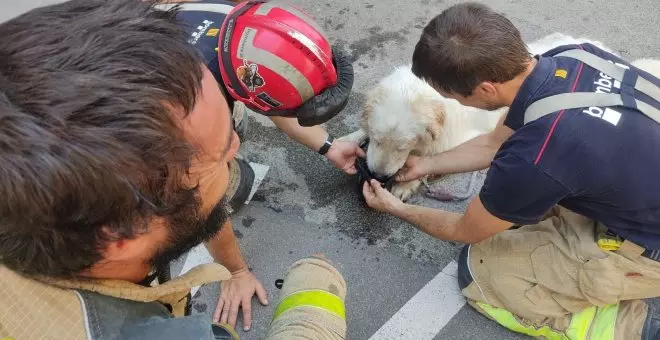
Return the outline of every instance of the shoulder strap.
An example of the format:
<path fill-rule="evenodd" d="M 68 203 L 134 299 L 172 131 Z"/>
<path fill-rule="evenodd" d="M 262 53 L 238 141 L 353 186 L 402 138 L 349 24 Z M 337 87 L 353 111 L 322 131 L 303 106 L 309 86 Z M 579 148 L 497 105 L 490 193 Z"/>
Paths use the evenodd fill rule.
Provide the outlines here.
<path fill-rule="evenodd" d="M 565 109 L 598 106 L 621 106 L 636 109 L 660 124 L 660 110 L 652 105 L 633 97 L 634 90 L 642 92 L 660 104 L 660 88 L 634 71 L 615 64 L 589 52 L 579 49 L 573 49 L 556 54 L 555 57 L 563 56 L 579 60 L 622 83 L 620 94 L 596 93 L 589 92 L 565 93 L 547 97 L 539 100 L 530 105 L 526 111 L 524 119 L 525 124 L 557 111 Z"/>
<path fill-rule="evenodd" d="M 547 115 L 561 110 L 585 107 L 595 107 L 622 106 L 636 109 L 660 124 L 660 110 L 640 100 L 635 99 L 632 105 L 625 102 L 621 94 L 594 93 L 586 92 L 578 92 L 576 93 L 564 93 L 543 98 L 535 102 L 529 106 L 525 113 L 524 122 L 526 124 Z"/>
<path fill-rule="evenodd" d="M 647 95 L 660 103 L 660 88 L 640 75 L 630 69 L 619 66 L 585 50 L 577 49 L 568 50 L 558 54 L 555 56 L 563 56 L 573 58 L 579 60 L 603 73 L 608 75 L 621 82 L 625 82 L 626 78 L 626 73 L 630 72 L 633 79 L 629 82 L 634 89 Z"/>

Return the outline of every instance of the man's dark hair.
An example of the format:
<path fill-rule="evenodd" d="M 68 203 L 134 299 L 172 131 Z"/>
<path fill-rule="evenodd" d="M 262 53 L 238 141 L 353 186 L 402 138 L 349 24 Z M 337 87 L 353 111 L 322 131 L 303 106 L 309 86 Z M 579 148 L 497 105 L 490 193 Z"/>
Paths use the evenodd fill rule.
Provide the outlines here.
<path fill-rule="evenodd" d="M 185 211 L 195 211 L 200 202 L 196 188 L 183 185 L 182 179 L 188 172 L 195 150 L 183 135 L 180 119 L 192 111 L 201 88 L 202 60 L 196 55 L 176 21 L 176 10 L 156 11 L 153 3 L 139 0 L 74 0 L 36 9 L 0 24 L 0 264 L 23 274 L 72 277 L 89 268 L 102 258 L 101 252 L 109 240 L 134 237 L 146 231 L 147 222 L 155 216 L 170 217 Z"/>
<path fill-rule="evenodd" d="M 478 84 L 485 81 L 502 83 L 512 79 L 524 71 L 529 60 L 530 54 L 516 27 L 504 16 L 481 4 L 468 2 L 452 6 L 431 20 L 424 29 L 414 51 L 412 61 L 412 70 L 415 75 L 425 80 L 437 89 L 450 93 L 457 93 L 464 96 L 469 96 Z"/>

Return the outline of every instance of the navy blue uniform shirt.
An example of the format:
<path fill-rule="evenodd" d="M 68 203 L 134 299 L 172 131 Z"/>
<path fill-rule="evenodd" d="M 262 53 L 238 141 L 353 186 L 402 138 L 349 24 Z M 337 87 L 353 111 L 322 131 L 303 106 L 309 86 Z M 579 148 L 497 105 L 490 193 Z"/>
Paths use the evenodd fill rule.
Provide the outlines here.
<path fill-rule="evenodd" d="M 185 2 L 181 5 L 193 4 L 201 9 L 200 4 L 212 5 L 205 10 L 183 10 L 178 13 L 177 18 L 182 21 L 182 25 L 188 35 L 188 42 L 193 45 L 204 60 L 207 66 L 219 84 L 231 108 L 234 101 L 224 87 L 219 67 L 218 56 L 218 45 L 220 29 L 226 17 L 236 4 L 230 1 L 216 0 L 201 0 L 192 2 Z"/>
<path fill-rule="evenodd" d="M 606 108 L 600 107 L 572 109 L 556 112 L 524 125 L 524 113 L 531 103 L 544 97 L 567 92 L 594 92 L 619 93 L 620 83 L 577 60 L 553 55 L 576 46 L 557 47 L 538 57 L 538 63 L 523 84 L 512 104 L 504 124 L 516 132 L 501 146 L 493 161 L 479 196 L 488 211 L 498 218 L 522 225 L 535 223 L 556 204 L 598 221 L 621 236 L 649 249 L 660 249 L 660 125 L 640 112 L 620 106 Z M 658 85 L 660 80 L 620 59 L 589 44 L 584 44 L 579 47 L 609 60 L 635 69 L 647 79 Z M 641 94 L 640 99 L 656 107 L 660 104 Z"/>

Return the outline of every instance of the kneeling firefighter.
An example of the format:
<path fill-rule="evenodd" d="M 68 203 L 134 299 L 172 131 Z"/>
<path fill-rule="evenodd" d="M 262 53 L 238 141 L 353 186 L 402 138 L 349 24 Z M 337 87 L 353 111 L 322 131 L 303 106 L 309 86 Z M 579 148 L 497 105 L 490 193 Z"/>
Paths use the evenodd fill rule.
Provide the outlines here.
<path fill-rule="evenodd" d="M 484 184 L 462 214 L 455 212 L 402 203 L 374 181 L 364 187 L 366 201 L 373 208 L 393 214 L 438 239 L 467 243 L 458 260 L 458 280 L 462 293 L 476 310 L 510 330 L 543 339 L 580 340 L 660 340 L 660 228 L 660 184 L 657 180 L 660 160 L 660 61 L 645 59 L 628 61 L 591 43 L 577 41 L 560 43 L 539 55 L 531 54 L 519 31 L 507 17 L 483 4 L 468 2 L 451 6 L 432 19 L 424 29 L 413 54 L 412 71 L 433 85 L 437 92 L 464 105 L 489 110 L 509 107 L 494 130 L 438 155 L 412 158 L 399 176 L 399 180 L 411 180 L 424 176 L 488 169 Z"/>
<path fill-rule="evenodd" d="M 160 10 L 178 6 L 178 17 L 190 36 L 189 41 L 202 56 L 219 84 L 233 112 L 236 130 L 242 140 L 246 133 L 248 120 L 247 110 L 266 116 L 280 129 L 292 138 L 309 149 L 326 157 L 331 164 L 348 174 L 356 174 L 355 159 L 364 154 L 357 143 L 345 141 L 336 141 L 321 125 L 336 116 L 346 106 L 353 83 L 353 69 L 350 60 L 338 49 L 332 47 L 318 24 L 309 15 L 294 7 L 278 2 L 263 0 L 252 0 L 239 3 L 221 0 L 179 1 L 161 3 Z M 251 190 L 254 174 L 248 162 L 238 157 L 229 163 L 232 174 L 229 197 L 232 208 L 237 211 L 242 206 Z"/>

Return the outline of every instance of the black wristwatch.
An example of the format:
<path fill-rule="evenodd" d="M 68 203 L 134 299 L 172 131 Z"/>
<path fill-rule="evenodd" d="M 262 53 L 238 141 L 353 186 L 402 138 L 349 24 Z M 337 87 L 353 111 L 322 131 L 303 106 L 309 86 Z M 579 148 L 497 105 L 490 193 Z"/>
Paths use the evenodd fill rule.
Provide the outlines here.
<path fill-rule="evenodd" d="M 326 154 L 332 145 L 332 143 L 334 140 L 332 136 L 330 135 L 328 135 L 327 139 L 318 151 L 319 154 L 324 155 Z"/>

